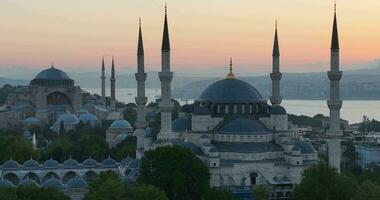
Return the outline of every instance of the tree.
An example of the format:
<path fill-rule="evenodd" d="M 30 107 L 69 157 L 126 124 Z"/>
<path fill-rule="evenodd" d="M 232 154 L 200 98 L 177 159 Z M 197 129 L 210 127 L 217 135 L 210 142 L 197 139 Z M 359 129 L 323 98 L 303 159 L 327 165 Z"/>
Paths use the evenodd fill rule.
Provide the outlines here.
<path fill-rule="evenodd" d="M 259 186 L 255 186 L 252 190 L 252 194 L 255 199 L 256 200 L 268 200 L 269 195 L 269 191 L 268 191 L 267 187 L 266 187 L 262 185 L 257 185 Z"/>
<path fill-rule="evenodd" d="M 78 145 L 75 144 L 75 142 L 65 135 L 64 137 L 60 137 L 55 139 L 48 147 L 47 152 L 47 159 L 51 157 L 55 159 L 59 162 L 62 162 L 67 159 L 71 156 L 76 157 L 76 154 L 81 153 Z"/>
<path fill-rule="evenodd" d="M 146 152 L 141 164 L 140 175 L 140 181 L 145 184 L 155 186 L 165 191 L 168 198 L 172 200 L 202 199 L 208 190 L 209 188 L 209 183 L 210 175 L 207 166 L 199 159 L 189 150 L 178 146 L 165 146 Z"/>
<path fill-rule="evenodd" d="M 89 192 L 85 196 L 84 200 L 118 200 L 122 199 L 139 200 L 167 200 L 165 193 L 152 186 L 143 186 L 145 185 L 137 186 L 130 186 L 120 181 L 119 177 L 114 173 L 106 172 L 102 172 L 97 179 L 90 184 Z"/>
<path fill-rule="evenodd" d="M 346 144 L 346 148 L 344 152 L 343 153 L 343 157 L 346 159 L 345 166 L 346 169 L 352 170 L 356 167 L 357 153 L 355 150 L 355 147 L 352 141 L 348 141 Z"/>
<path fill-rule="evenodd" d="M 210 188 L 206 194 L 204 200 L 239 200 L 239 198 L 235 197 L 233 194 L 228 191 L 220 189 L 214 188 Z"/>
<path fill-rule="evenodd" d="M 365 181 L 359 186 L 354 195 L 352 199 L 353 200 L 372 200 L 379 199 L 380 197 L 380 185 L 374 182 L 370 181 Z"/>
<path fill-rule="evenodd" d="M 113 149 L 114 155 L 116 160 L 121 160 L 127 157 L 128 156 L 132 158 L 135 158 L 136 156 L 137 140 L 136 136 L 128 136 L 128 137 L 121 142 L 122 143 L 117 144 L 116 148 Z"/>
<path fill-rule="evenodd" d="M 99 136 L 95 135 L 81 135 L 78 144 L 80 148 L 80 153 L 77 158 L 79 160 L 83 160 L 90 156 L 97 160 L 103 160 L 108 153 L 109 155 L 109 149 L 107 144 L 104 139 Z"/>
<path fill-rule="evenodd" d="M 14 160 L 19 161 L 17 162 L 22 163 L 25 161 L 30 159 L 31 157 L 37 160 L 41 157 L 39 151 L 34 150 L 31 142 L 28 141 L 22 137 L 18 136 L 7 136 L 5 137 L 0 137 L 0 158 L 1 162 L 3 162 L 10 159 L 11 158 Z"/>
<path fill-rule="evenodd" d="M 338 174 L 336 170 L 330 167 L 324 162 L 320 162 L 320 163 L 305 170 L 303 176 L 301 183 L 296 188 L 294 192 L 294 200 L 320 200 L 324 199 L 335 200 L 349 200 L 356 188 L 356 183 L 354 179 L 343 175 Z"/>
<path fill-rule="evenodd" d="M 41 188 L 34 186 L 19 186 L 21 187 L 13 188 L 0 188 L 0 196 L 1 200 L 70 200 L 70 198 L 66 196 L 61 192 L 55 189 L 51 188 Z"/>

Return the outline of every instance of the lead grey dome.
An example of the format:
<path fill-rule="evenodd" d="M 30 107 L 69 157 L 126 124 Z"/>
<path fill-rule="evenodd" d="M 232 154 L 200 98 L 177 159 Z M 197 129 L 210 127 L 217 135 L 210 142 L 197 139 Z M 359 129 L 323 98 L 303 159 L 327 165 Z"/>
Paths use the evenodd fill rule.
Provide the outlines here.
<path fill-rule="evenodd" d="M 91 158 L 87 158 L 89 159 L 84 160 L 82 164 L 84 167 L 90 167 L 88 168 L 96 167 L 98 163 L 97 161 Z"/>
<path fill-rule="evenodd" d="M 42 187 L 47 188 L 53 188 L 58 189 L 62 188 L 62 184 L 60 180 L 57 179 L 52 177 L 52 178 L 46 180 L 42 185 Z"/>
<path fill-rule="evenodd" d="M 83 189 L 87 188 L 87 183 L 84 179 L 79 177 L 76 177 L 71 179 L 66 183 L 68 184 L 66 184 L 69 189 Z"/>
<path fill-rule="evenodd" d="M 50 169 L 57 168 L 59 167 L 59 163 L 55 160 L 51 158 L 50 159 L 45 161 L 43 164 L 43 168 L 46 168 Z"/>
<path fill-rule="evenodd" d="M 199 97 L 198 101 L 202 102 L 225 103 L 247 103 L 262 102 L 263 98 L 256 88 L 244 81 L 237 79 L 225 79 L 216 82 L 207 87 Z"/>
<path fill-rule="evenodd" d="M 219 133 L 236 134 L 253 134 L 258 135 L 265 134 L 269 134 L 270 132 L 265 126 L 264 124 L 259 121 L 255 119 L 242 117 L 232 119 L 224 122 L 224 123 L 218 131 Z"/>
<path fill-rule="evenodd" d="M 44 70 L 39 73 L 30 83 L 30 85 L 47 86 L 72 86 L 74 85 L 74 81 L 71 79 L 69 77 L 65 72 L 52 66 L 53 67 Z"/>
<path fill-rule="evenodd" d="M 24 163 L 22 167 L 25 169 L 38 169 L 40 165 L 39 164 L 38 162 L 32 159 L 29 160 L 25 162 Z"/>
<path fill-rule="evenodd" d="M 0 188 L 13 188 L 14 187 L 13 183 L 5 179 L 0 179 Z"/>
<path fill-rule="evenodd" d="M 125 120 L 116 120 L 111 124 L 110 129 L 126 129 L 131 128 L 131 126 L 129 122 Z"/>
<path fill-rule="evenodd" d="M 65 160 L 63 163 L 63 167 L 66 168 L 70 168 L 70 169 L 74 168 L 78 168 L 79 167 L 79 163 L 77 161 L 70 158 L 69 160 Z"/>
<path fill-rule="evenodd" d="M 79 121 L 78 117 L 73 114 L 69 113 L 63 113 L 65 114 L 61 114 L 58 118 L 57 122 L 62 123 L 60 122 L 67 123 L 79 123 Z"/>
<path fill-rule="evenodd" d="M 6 161 L 3 165 L 3 169 L 18 169 L 20 166 L 18 162 L 13 160 L 10 160 Z"/>

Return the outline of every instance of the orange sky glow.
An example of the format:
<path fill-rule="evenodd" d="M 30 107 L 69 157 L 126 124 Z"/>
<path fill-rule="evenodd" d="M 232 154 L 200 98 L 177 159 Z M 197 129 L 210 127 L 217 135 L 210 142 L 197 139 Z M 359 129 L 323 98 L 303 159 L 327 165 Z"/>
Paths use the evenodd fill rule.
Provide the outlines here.
<path fill-rule="evenodd" d="M 58 66 L 67 69 L 99 69 L 102 55 L 109 60 L 111 55 L 115 56 L 117 65 L 120 69 L 124 68 L 135 69 L 136 57 L 138 18 L 142 17 L 146 65 L 148 71 L 160 69 L 160 49 L 162 33 L 164 6 L 167 2 L 172 53 L 172 71 L 195 70 L 227 66 L 229 57 L 233 57 L 235 69 L 256 72 L 266 72 L 271 70 L 271 59 L 274 31 L 274 22 L 278 18 L 282 72 L 324 71 L 328 68 L 333 9 L 333 0 L 233 0 L 165 0 L 64 0 L 2 0 L 0 8 L 0 66 L 21 66 L 41 68 L 49 66 L 52 60 Z M 380 1 L 368 0 L 338 0 L 338 20 L 341 49 L 342 69 L 359 68 L 359 64 L 380 58 Z"/>

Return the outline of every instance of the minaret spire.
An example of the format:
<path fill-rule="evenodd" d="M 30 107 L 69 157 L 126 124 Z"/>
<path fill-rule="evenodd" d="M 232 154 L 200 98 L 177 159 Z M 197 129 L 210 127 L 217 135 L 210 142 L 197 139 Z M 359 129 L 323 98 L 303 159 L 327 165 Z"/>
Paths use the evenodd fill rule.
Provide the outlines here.
<path fill-rule="evenodd" d="M 106 102 L 105 101 L 106 97 L 105 84 L 105 68 L 104 57 L 102 57 L 102 62 L 101 77 L 101 96 L 103 105 L 106 106 Z"/>
<path fill-rule="evenodd" d="M 114 110 L 116 110 L 116 104 L 115 100 L 116 102 L 115 93 L 115 80 L 116 82 L 115 75 L 115 70 L 114 57 L 112 56 L 111 73 L 111 77 L 110 82 L 111 80 L 111 108 Z"/>
<path fill-rule="evenodd" d="M 161 50 L 170 51 L 170 44 L 169 35 L 167 15 L 167 5 L 165 5 L 165 11 L 164 24 L 163 37 L 162 42 L 162 46 Z"/>
<path fill-rule="evenodd" d="M 161 68 L 161 72 L 159 72 L 159 78 L 161 82 L 161 101 L 159 105 L 161 112 L 161 128 L 160 132 L 157 137 L 163 140 L 173 139 L 176 137 L 172 131 L 172 112 L 173 106 L 171 94 L 171 81 L 174 73 L 170 71 L 170 48 L 169 35 L 167 15 L 167 7 L 165 4 L 165 9 L 164 26 L 162 43 L 161 54 L 162 61 L 161 62 L 162 67 Z"/>
<path fill-rule="evenodd" d="M 330 98 L 327 102 L 330 111 L 329 122 L 329 129 L 327 130 L 328 146 L 328 159 L 329 165 L 335 168 L 340 171 L 341 152 L 341 148 L 340 139 L 343 135 L 342 131 L 340 127 L 340 111 L 343 102 L 340 98 L 340 82 L 342 75 L 342 71 L 340 71 L 339 63 L 340 57 L 339 43 L 337 22 L 336 11 L 336 3 L 334 6 L 334 16 L 332 33 L 331 50 L 331 65 L 330 70 L 327 74 L 330 81 Z"/>
<path fill-rule="evenodd" d="M 145 110 L 145 106 L 147 102 L 147 98 L 145 95 L 145 83 L 147 76 L 145 72 L 144 65 L 144 54 L 142 34 L 141 25 L 141 17 L 139 20 L 139 28 L 137 54 L 137 73 L 135 73 L 135 77 L 137 82 L 137 96 L 135 99 L 137 106 L 137 118 L 135 124 L 136 129 L 135 134 L 137 137 L 137 141 L 136 158 L 141 159 L 144 153 L 144 147 L 145 129 L 147 125 L 146 121 Z"/>
<path fill-rule="evenodd" d="M 278 24 L 276 19 L 275 24 L 275 32 L 273 48 L 272 59 L 272 72 L 270 75 L 272 82 L 272 95 L 270 99 L 272 105 L 277 105 L 281 104 L 282 98 L 280 94 L 280 81 L 282 77 L 282 73 L 280 71 L 280 54 L 278 38 L 278 32 L 277 30 Z"/>

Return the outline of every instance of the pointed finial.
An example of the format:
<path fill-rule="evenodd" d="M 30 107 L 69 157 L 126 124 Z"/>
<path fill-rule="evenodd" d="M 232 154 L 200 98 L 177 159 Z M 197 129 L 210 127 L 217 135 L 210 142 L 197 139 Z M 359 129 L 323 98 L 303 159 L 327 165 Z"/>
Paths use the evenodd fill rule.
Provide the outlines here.
<path fill-rule="evenodd" d="M 167 14 L 167 4 L 165 2 L 165 14 Z"/>
<path fill-rule="evenodd" d="M 336 1 L 334 1 L 334 11 L 335 13 L 337 8 L 336 7 Z"/>
<path fill-rule="evenodd" d="M 276 30 L 278 26 L 278 20 L 276 18 L 275 25 Z"/>
<path fill-rule="evenodd" d="M 139 17 L 139 26 L 141 29 L 141 17 Z"/>
<path fill-rule="evenodd" d="M 232 63 L 232 57 L 230 57 L 229 72 L 226 78 L 229 79 L 235 79 L 235 76 L 233 72 Z"/>
<path fill-rule="evenodd" d="M 51 64 L 51 68 L 54 69 L 54 62 L 52 60 Z"/>

